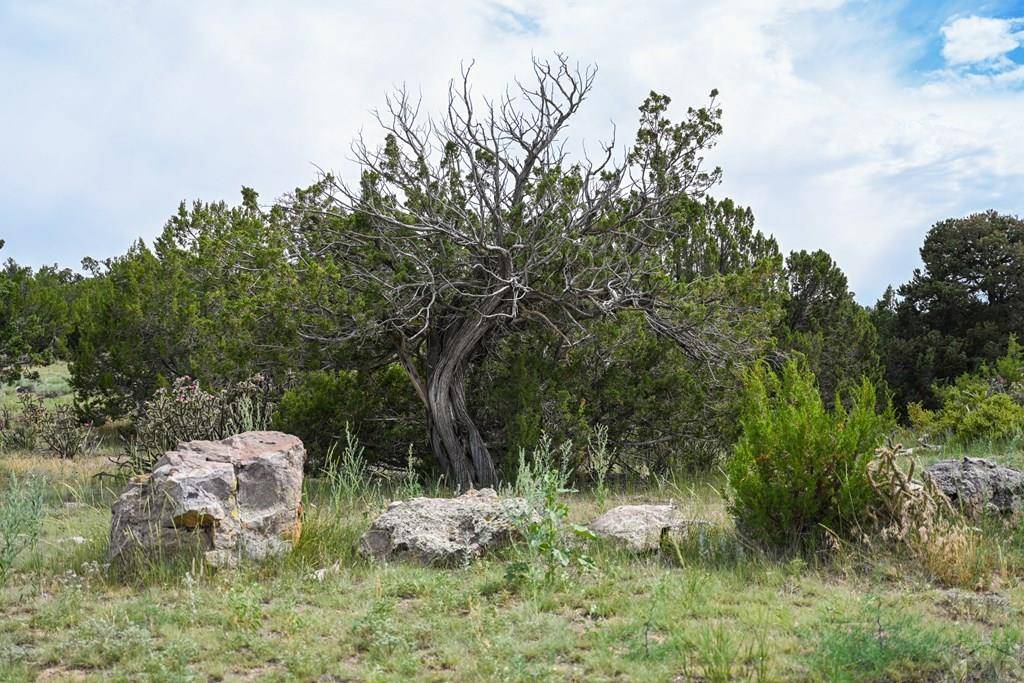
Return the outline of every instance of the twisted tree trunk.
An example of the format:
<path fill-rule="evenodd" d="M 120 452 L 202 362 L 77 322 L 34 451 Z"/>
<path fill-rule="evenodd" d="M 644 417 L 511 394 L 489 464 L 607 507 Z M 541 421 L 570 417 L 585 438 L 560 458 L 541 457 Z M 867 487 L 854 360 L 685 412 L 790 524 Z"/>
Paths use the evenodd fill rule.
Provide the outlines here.
<path fill-rule="evenodd" d="M 432 334 L 428 342 L 428 358 L 424 392 L 430 431 L 431 448 L 442 469 L 460 490 L 496 485 L 497 474 L 493 459 L 468 409 L 465 392 L 465 375 L 466 365 L 481 342 L 494 325 L 484 314 L 473 319 L 455 322 L 442 332 Z"/>

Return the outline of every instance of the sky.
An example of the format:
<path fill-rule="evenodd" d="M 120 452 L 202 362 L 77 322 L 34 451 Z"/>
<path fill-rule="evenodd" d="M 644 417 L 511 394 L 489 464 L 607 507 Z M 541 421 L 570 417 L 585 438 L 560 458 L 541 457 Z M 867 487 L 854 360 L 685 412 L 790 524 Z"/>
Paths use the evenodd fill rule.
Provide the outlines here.
<path fill-rule="evenodd" d="M 711 193 L 752 207 L 760 229 L 775 235 L 784 250 L 825 248 L 846 272 L 859 301 L 871 304 L 887 286 L 910 279 L 924 234 L 935 221 L 988 209 L 1024 215 L 1024 0 L 992 1 L 695 0 L 677 1 L 438 0 L 422 2 L 295 0 L 272 2 L 0 0 L 0 238 L 7 242 L 0 256 L 33 266 L 56 263 L 76 268 L 84 256 L 103 258 L 123 253 L 137 238 L 153 239 L 183 199 L 239 201 L 241 186 L 255 187 L 264 203 L 314 181 L 319 167 L 352 177 L 351 141 L 362 131 L 369 139 L 375 132 L 372 115 L 390 89 L 403 84 L 421 94 L 427 111 L 442 107 L 449 79 L 473 60 L 476 93 L 498 95 L 514 76 L 528 73 L 531 57 L 560 52 L 599 69 L 593 95 L 569 131 L 576 139 L 607 140 L 613 124 L 623 145 L 636 128 L 638 105 L 651 89 L 672 96 L 675 115 L 705 103 L 710 89 L 719 89 L 725 134 L 709 159 L 724 169 L 723 183 Z"/>

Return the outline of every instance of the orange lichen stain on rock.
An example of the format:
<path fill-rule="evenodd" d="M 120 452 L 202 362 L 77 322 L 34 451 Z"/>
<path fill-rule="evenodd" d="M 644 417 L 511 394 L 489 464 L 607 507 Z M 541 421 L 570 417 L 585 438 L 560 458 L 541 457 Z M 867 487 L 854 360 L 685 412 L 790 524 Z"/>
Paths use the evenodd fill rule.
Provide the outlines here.
<path fill-rule="evenodd" d="M 301 536 L 302 526 L 301 515 L 292 527 L 285 532 L 284 537 L 285 540 L 290 540 L 296 544 L 299 542 Z"/>
<path fill-rule="evenodd" d="M 195 529 L 200 527 L 207 528 L 215 526 L 217 520 L 213 517 L 193 510 L 178 516 L 173 519 L 175 527 L 190 529 Z"/>
<path fill-rule="evenodd" d="M 297 514 L 294 526 L 289 535 L 292 541 L 297 544 L 300 538 L 303 524 L 304 510 L 304 505 L 300 502 L 297 508 Z"/>

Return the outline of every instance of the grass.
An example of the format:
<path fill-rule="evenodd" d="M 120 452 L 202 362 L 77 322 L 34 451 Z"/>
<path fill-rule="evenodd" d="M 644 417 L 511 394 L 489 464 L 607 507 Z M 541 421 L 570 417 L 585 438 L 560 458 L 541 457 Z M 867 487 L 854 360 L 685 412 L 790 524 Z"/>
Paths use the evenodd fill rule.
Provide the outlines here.
<path fill-rule="evenodd" d="M 18 405 L 19 390 L 23 391 L 28 390 L 41 397 L 48 406 L 70 403 L 73 397 L 72 391 L 69 381 L 69 374 L 66 362 L 58 362 L 50 365 L 27 368 L 26 374 L 38 373 L 38 378 L 32 378 L 24 377 L 12 385 L 0 384 L 0 408 L 5 406 L 13 408 Z"/>
<path fill-rule="evenodd" d="M 586 542 L 594 571 L 572 571 L 566 579 L 534 585 L 508 581 L 507 565 L 521 556 L 509 549 L 457 570 L 373 564 L 355 554 L 358 538 L 390 499 L 421 493 L 415 481 L 368 484 L 353 450 L 330 478 L 307 479 L 303 535 L 289 556 L 229 571 L 213 571 L 184 558 L 152 562 L 127 577 L 105 567 L 111 505 L 121 485 L 116 479 L 95 476 L 111 469 L 104 452 L 67 462 L 36 453 L 0 453 L 0 494 L 13 481 L 42 481 L 44 506 L 38 545 L 19 556 L 6 584 L 0 587 L 0 681 L 476 681 L 790 681 L 1024 681 L 1024 584 L 1024 526 L 980 525 L 976 559 L 998 570 L 986 591 L 950 590 L 933 583 L 918 565 L 892 554 L 845 548 L 828 558 L 769 558 L 738 540 L 726 509 L 722 476 L 680 476 L 649 484 L 618 483 L 601 491 L 562 494 L 570 523 L 584 523 L 616 504 L 673 500 L 687 517 L 707 523 L 659 556 L 634 556 L 604 542 Z M 1024 452 L 1013 445 L 972 447 L 967 453 L 1021 466 Z M 914 453 L 925 462 L 962 455 L 963 450 L 948 448 Z M 60 385 L 48 371 L 42 373 L 37 387 Z M 427 486 L 427 495 L 446 495 L 438 486 Z"/>
<path fill-rule="evenodd" d="M 367 680 L 705 680 L 969 680 L 1020 679 L 1022 662 L 1018 623 L 1024 599 L 1020 582 L 1007 582 L 999 591 L 1004 601 L 989 609 L 951 608 L 950 594 L 910 572 L 882 565 L 851 570 L 836 562 L 770 560 L 753 553 L 705 552 L 686 543 L 676 557 L 635 557 L 600 542 L 589 550 L 597 570 L 532 591 L 505 582 L 506 554 L 489 557 L 464 569 L 444 570 L 397 564 L 382 567 L 362 560 L 353 552 L 359 536 L 391 494 L 385 490 L 333 499 L 328 486 L 310 479 L 303 537 L 291 556 L 234 571 L 212 572 L 184 561 L 160 564 L 127 579 L 114 576 L 103 567 L 113 489 L 91 476 L 107 466 L 102 456 L 62 464 L 34 454 L 0 456 L 0 473 L 42 477 L 48 486 L 41 541 L 33 553 L 21 558 L 0 597 L 0 681 Z M 682 479 L 646 489 L 610 490 L 602 505 L 592 494 L 567 495 L 571 519 L 585 521 L 604 509 L 630 501 L 675 499 L 691 516 L 709 521 L 717 535 L 709 547 L 723 547 L 731 533 L 717 479 Z"/>

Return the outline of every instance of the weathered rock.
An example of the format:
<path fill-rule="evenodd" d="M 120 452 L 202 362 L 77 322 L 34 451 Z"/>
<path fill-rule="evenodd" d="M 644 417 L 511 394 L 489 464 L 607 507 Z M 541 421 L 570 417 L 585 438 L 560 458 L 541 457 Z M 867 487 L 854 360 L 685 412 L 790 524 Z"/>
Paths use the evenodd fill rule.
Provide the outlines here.
<path fill-rule="evenodd" d="M 196 441 L 181 444 L 158 460 L 151 473 L 133 478 L 114 504 L 109 553 L 110 561 L 125 561 L 137 556 L 200 549 L 210 564 L 229 567 L 242 558 L 258 559 L 288 551 L 301 532 L 301 494 L 305 453 L 299 438 L 278 432 L 247 432 L 218 442 Z"/>
<path fill-rule="evenodd" d="M 952 460 L 939 462 L 927 468 L 924 473 L 949 499 L 955 507 L 962 509 L 969 514 L 996 514 L 1008 516 L 1020 516 L 1024 511 L 1024 472 L 1005 467 L 989 460 L 965 457 L 961 460 Z"/>
<path fill-rule="evenodd" d="M 668 504 L 620 505 L 607 511 L 590 523 L 589 528 L 596 536 L 615 540 L 634 552 L 647 552 L 660 550 L 663 539 L 675 535 L 682 535 L 689 527 L 703 523 L 685 519 L 674 505 Z"/>
<path fill-rule="evenodd" d="M 521 498 L 499 498 L 493 489 L 470 490 L 457 498 L 416 498 L 406 501 L 394 501 L 376 520 L 360 540 L 359 553 L 381 560 L 403 559 L 430 565 L 450 566 L 464 564 L 485 552 L 509 543 L 518 531 L 520 522 L 524 517 L 532 514 L 526 501 Z"/>

